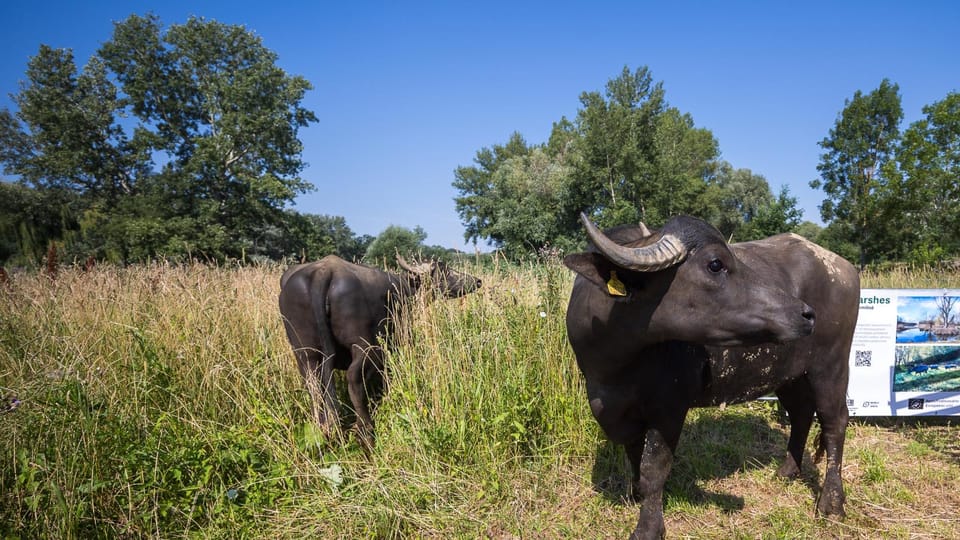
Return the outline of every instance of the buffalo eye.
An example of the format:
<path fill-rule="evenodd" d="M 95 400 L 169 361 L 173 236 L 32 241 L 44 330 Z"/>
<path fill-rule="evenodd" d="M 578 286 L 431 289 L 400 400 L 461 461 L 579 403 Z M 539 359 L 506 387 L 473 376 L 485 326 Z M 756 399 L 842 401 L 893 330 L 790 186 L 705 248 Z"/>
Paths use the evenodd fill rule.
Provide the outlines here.
<path fill-rule="evenodd" d="M 713 273 L 718 273 L 727 269 L 724 264 L 720 259 L 714 258 L 707 265 L 708 269 Z"/>

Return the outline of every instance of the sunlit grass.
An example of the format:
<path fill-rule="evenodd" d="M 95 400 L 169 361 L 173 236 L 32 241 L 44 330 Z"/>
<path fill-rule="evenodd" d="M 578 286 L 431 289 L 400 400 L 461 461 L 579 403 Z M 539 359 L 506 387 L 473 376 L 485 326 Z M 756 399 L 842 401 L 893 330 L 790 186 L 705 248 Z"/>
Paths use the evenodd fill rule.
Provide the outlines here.
<path fill-rule="evenodd" d="M 481 292 L 455 300 L 413 300 L 408 321 L 388 358 L 389 389 L 376 410 L 377 442 L 369 455 L 352 438 L 327 440 L 307 422 L 309 405 L 280 323 L 276 302 L 281 268 L 154 265 L 128 268 L 62 269 L 56 279 L 21 273 L 0 288 L 0 468 L 0 536 L 19 538 L 175 537 L 446 538 L 626 538 L 636 521 L 638 507 L 625 501 L 628 472 L 622 450 L 607 443 L 589 413 L 581 377 L 567 343 L 563 317 L 573 275 L 555 260 L 543 265 L 464 265 L 485 282 Z M 666 513 L 669 536 L 698 538 L 943 537 L 958 526 L 954 510 L 960 503 L 960 446 L 955 426 L 923 423 L 873 425 L 860 420 L 849 428 L 845 470 L 848 518 L 841 522 L 811 518 L 822 470 L 807 462 L 800 482 L 784 482 L 772 476 L 785 451 L 786 426 L 775 404 L 752 403 L 739 406 L 691 411 L 667 490 Z M 958 287 L 957 275 L 915 273 L 895 277 L 865 275 L 864 287 L 927 287 Z"/>

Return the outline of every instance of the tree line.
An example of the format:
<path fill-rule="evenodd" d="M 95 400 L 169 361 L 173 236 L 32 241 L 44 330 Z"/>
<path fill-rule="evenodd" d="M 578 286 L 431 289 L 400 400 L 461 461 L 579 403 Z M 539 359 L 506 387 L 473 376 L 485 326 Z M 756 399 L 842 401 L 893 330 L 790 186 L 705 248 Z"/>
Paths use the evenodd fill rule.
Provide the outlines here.
<path fill-rule="evenodd" d="M 25 81 L 12 97 L 16 111 L 0 110 L 0 164 L 14 182 L 0 182 L 0 264 L 39 264 L 52 244 L 68 259 L 94 259 L 125 263 L 155 259 L 245 260 L 294 258 L 315 259 L 332 252 L 349 259 L 390 259 L 396 250 L 443 257 L 446 249 L 424 245 L 425 231 L 392 226 L 375 238 L 352 233 L 343 217 L 306 214 L 288 208 L 298 196 L 315 188 L 301 176 L 304 166 L 299 130 L 319 120 L 301 104 L 311 83 L 276 66 L 277 56 L 247 29 L 198 18 L 164 28 L 157 17 L 133 15 L 115 24 L 112 35 L 79 70 L 70 50 L 41 46 L 27 66 Z M 643 221 L 654 228 L 676 213 L 701 216 L 733 240 L 748 240 L 786 231 L 798 232 L 862 264 L 888 261 L 934 262 L 960 255 L 960 216 L 957 181 L 960 171 L 960 97 L 954 92 L 923 110 L 926 117 L 900 132 L 902 116 L 898 86 L 885 80 L 871 93 L 858 92 L 845 104 L 821 145 L 820 177 L 811 183 L 827 196 L 820 207 L 825 229 L 805 220 L 786 186 L 774 192 L 764 177 L 719 160 L 719 145 L 710 130 L 695 125 L 691 116 L 668 104 L 662 82 L 655 81 L 649 68 L 625 69 L 599 92 L 582 92 L 576 116 L 555 121 L 548 142 L 531 145 L 517 132 L 508 141 L 478 150 L 473 164 L 454 169 L 455 204 L 469 240 L 487 243 L 513 259 L 580 248 L 583 236 L 576 216 L 584 210 L 603 226 Z"/>
<path fill-rule="evenodd" d="M 583 234 L 576 217 L 583 210 L 602 226 L 642 222 L 655 228 L 677 213 L 702 217 L 735 241 L 756 239 L 783 232 L 797 232 L 861 265 L 903 260 L 926 264 L 960 257 L 960 94 L 954 92 L 922 110 L 926 116 L 900 132 L 903 115 L 898 86 L 885 79 L 870 93 L 857 92 L 844 105 L 828 135 L 820 142 L 819 178 L 809 183 L 826 194 L 820 209 L 825 228 L 804 219 L 786 185 L 774 194 L 765 178 L 720 160 L 717 141 L 709 130 L 696 127 L 691 116 L 667 104 L 662 82 L 655 82 L 648 68 L 625 69 L 606 84 L 603 92 L 583 92 L 580 97 L 580 107 L 572 121 L 564 117 L 554 123 L 547 143 L 530 145 L 516 132 L 505 143 L 478 150 L 473 164 L 455 170 L 456 206 L 470 239 L 486 239 L 514 256 L 542 249 L 576 249 Z"/>

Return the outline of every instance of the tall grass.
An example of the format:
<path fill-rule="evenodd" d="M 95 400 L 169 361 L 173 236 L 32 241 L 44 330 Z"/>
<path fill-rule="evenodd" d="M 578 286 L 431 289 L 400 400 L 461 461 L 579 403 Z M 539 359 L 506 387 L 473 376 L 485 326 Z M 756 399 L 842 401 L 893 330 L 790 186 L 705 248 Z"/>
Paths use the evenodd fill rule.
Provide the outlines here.
<path fill-rule="evenodd" d="M 7 538 L 221 537 L 404 538 L 624 538 L 634 525 L 638 508 L 624 500 L 628 474 L 622 450 L 607 444 L 589 413 L 580 376 L 566 339 L 563 317 L 572 277 L 556 260 L 542 265 L 465 267 L 485 281 L 482 291 L 459 299 L 414 298 L 387 359 L 389 388 L 375 412 L 377 441 L 368 455 L 353 437 L 328 441 L 308 422 L 310 405 L 281 326 L 276 303 L 281 268 L 152 265 L 125 269 L 61 270 L 55 277 L 19 274 L 0 287 L 0 512 L 0 536 Z M 849 517 L 843 523 L 810 519 L 820 471 L 808 464 L 803 482 L 784 483 L 771 478 L 785 447 L 785 427 L 775 404 L 756 404 L 691 412 L 667 492 L 669 534 L 690 537 L 811 537 L 943 536 L 958 524 L 947 506 L 960 504 L 957 432 L 950 426 L 854 424 L 850 431 L 846 467 Z M 933 287 L 957 286 L 957 276 L 923 276 Z"/>

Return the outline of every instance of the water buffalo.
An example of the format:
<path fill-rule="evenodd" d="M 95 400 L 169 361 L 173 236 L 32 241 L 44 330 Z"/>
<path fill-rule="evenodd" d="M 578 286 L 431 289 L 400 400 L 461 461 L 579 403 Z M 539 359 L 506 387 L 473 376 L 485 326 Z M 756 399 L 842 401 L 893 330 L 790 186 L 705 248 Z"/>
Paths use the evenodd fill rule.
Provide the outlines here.
<path fill-rule="evenodd" d="M 349 396 L 357 418 L 357 427 L 363 444 L 369 448 L 373 440 L 373 424 L 368 407 L 368 388 L 377 387 L 382 380 L 383 352 L 377 340 L 388 337 L 397 309 L 424 284 L 429 283 L 445 296 L 456 297 L 472 292 L 480 286 L 480 280 L 466 274 L 454 271 L 442 262 L 423 263 L 412 267 L 399 255 L 398 261 L 407 274 L 400 275 L 349 262 L 332 255 L 315 262 L 292 266 L 282 275 L 279 305 L 286 333 L 295 353 L 298 367 L 311 396 L 315 419 L 322 427 L 338 429 L 339 425 L 339 403 L 334 386 L 333 369 L 345 369 Z"/>
<path fill-rule="evenodd" d="M 577 273 L 566 316 L 568 337 L 585 381 L 591 411 L 611 442 L 624 445 L 632 468 L 631 494 L 642 503 L 639 519 L 631 538 L 655 538 L 664 536 L 662 495 L 687 411 L 692 407 L 713 406 L 752 399 L 774 391 L 792 422 L 785 461 L 777 472 L 784 477 L 797 477 L 815 412 L 822 427 L 816 457 L 827 456 L 826 473 L 816 509 L 822 515 L 843 515 L 844 493 L 840 476 L 847 417 L 846 392 L 849 371 L 848 358 L 859 307 L 859 275 L 846 260 L 792 233 L 757 241 L 727 244 L 717 229 L 698 219 L 684 216 L 672 218 L 659 232 L 640 227 L 620 227 L 602 232 L 581 214 L 591 245 L 587 252 L 568 255 L 563 262 Z"/>

